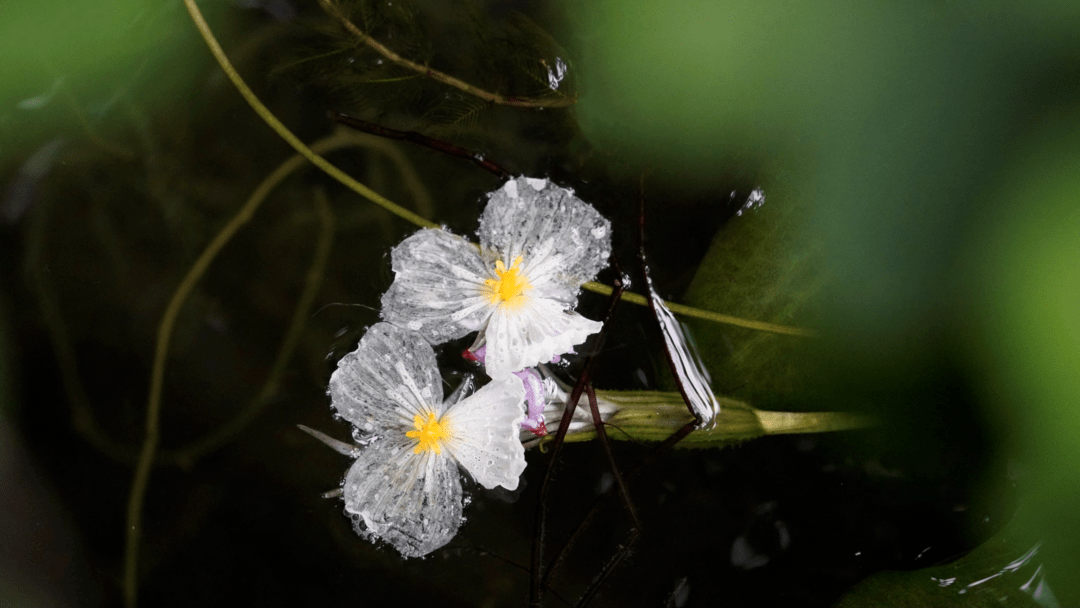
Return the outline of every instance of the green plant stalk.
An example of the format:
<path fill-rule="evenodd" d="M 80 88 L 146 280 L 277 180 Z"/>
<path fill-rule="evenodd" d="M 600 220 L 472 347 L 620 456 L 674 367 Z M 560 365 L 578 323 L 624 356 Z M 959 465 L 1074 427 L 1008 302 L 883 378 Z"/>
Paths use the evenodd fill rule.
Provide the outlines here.
<path fill-rule="evenodd" d="M 161 399 L 167 358 L 174 325 L 188 297 L 218 254 L 232 238 L 250 219 L 272 190 L 283 180 L 303 164 L 305 159 L 295 155 L 283 163 L 262 182 L 241 208 L 206 247 L 186 274 L 174 293 L 159 324 L 147 404 L 147 414 L 144 440 L 138 456 L 127 508 L 123 598 L 127 608 L 137 606 L 137 570 L 141 531 L 142 506 L 154 462 L 157 458 L 160 435 L 160 421 Z M 315 149 L 326 152 L 349 144 L 356 139 L 347 133 L 339 133 L 314 144 Z M 287 359 L 291 346 L 278 357 Z M 272 376 L 267 385 L 277 382 Z"/>
<path fill-rule="evenodd" d="M 195 25 L 207 46 L 229 79 L 252 108 L 279 136 L 310 162 L 344 185 L 365 198 L 407 221 L 421 227 L 437 229 L 438 225 L 392 202 L 359 182 L 310 149 L 283 124 L 273 114 L 258 98 L 246 84 L 231 63 L 213 34 L 194 0 L 183 0 Z"/>
<path fill-rule="evenodd" d="M 795 326 L 789 326 L 747 319 L 692 307 L 673 302 L 663 301 L 664 305 L 674 313 L 683 316 L 702 319 L 724 324 L 742 327 L 759 331 L 770 333 L 800 337 L 813 337 L 817 335 L 814 330 Z M 582 285 L 583 289 L 603 295 L 611 295 L 613 288 L 604 284 L 595 282 L 588 282 Z M 628 291 L 623 291 L 621 297 L 621 301 L 647 306 L 648 302 L 647 298 L 640 294 Z"/>
<path fill-rule="evenodd" d="M 508 97 L 487 91 L 425 65 L 414 62 L 399 55 L 363 31 L 349 20 L 337 4 L 328 0 L 320 0 L 321 6 L 347 30 L 365 44 L 393 63 L 444 84 L 455 88 L 493 104 L 522 108 L 559 108 L 571 106 L 576 102 L 576 98 L 562 95 L 555 91 L 559 95 L 551 99 L 535 99 Z"/>
<path fill-rule="evenodd" d="M 306 146 L 266 108 L 243 80 L 226 56 L 194 0 L 183 0 L 193 21 L 208 47 L 229 79 L 257 114 L 281 137 L 303 156 L 336 180 L 369 200 L 419 227 L 434 228 L 438 225 L 392 202 L 359 183 Z M 768 332 L 803 337 L 815 336 L 814 330 L 745 319 L 690 307 L 672 302 L 665 302 L 669 309 L 678 314 Z M 612 294 L 612 287 L 598 283 L 590 282 L 583 285 L 584 289 L 605 295 Z M 646 297 L 624 290 L 622 300 L 638 305 L 647 305 Z"/>
<path fill-rule="evenodd" d="M 858 429 L 873 425 L 875 421 L 871 417 L 852 412 L 776 412 L 757 409 L 744 402 L 717 396 L 721 409 L 712 428 L 695 430 L 679 443 L 676 447 L 689 448 L 719 447 L 768 435 L 816 433 Z M 596 394 L 602 409 L 615 410 L 606 420 L 609 438 L 643 442 L 658 442 L 666 439 L 692 419 L 680 394 L 676 392 L 644 391 L 609 391 L 597 390 Z M 596 433 L 590 425 L 579 431 L 568 433 L 565 442 L 589 441 L 596 438 Z"/>

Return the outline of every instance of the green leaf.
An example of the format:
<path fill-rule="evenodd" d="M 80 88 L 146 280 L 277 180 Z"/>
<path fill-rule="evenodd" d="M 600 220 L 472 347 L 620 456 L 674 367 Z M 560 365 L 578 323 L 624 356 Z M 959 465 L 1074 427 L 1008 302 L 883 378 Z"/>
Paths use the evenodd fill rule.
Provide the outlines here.
<path fill-rule="evenodd" d="M 1080 497 L 1075 490 L 1080 482 L 1080 410 L 1076 406 L 1076 396 L 1080 390 L 1080 325 L 1077 321 L 1077 296 L 1080 291 L 1080 272 L 1076 264 L 1080 222 L 1080 113 L 1075 110 L 1048 120 L 1022 148 L 1003 177 L 1002 186 L 988 202 L 989 209 L 981 233 L 973 240 L 964 269 L 972 278 L 970 307 L 980 326 L 977 355 L 990 412 L 1015 448 L 1017 461 L 1025 471 L 1025 490 L 1030 502 L 1025 516 L 1041 531 L 1046 544 L 1047 569 L 1060 595 L 1080 598 L 1080 580 L 1074 575 L 1080 568 Z M 1032 201 L 1020 216 L 1014 215 L 1018 200 Z"/>
<path fill-rule="evenodd" d="M 787 325 L 814 326 L 812 304 L 821 291 L 826 279 L 819 259 L 820 249 L 805 229 L 806 215 L 795 198 L 785 194 L 767 192 L 764 204 L 750 206 L 726 222 L 716 234 L 683 300 L 691 306 L 749 319 Z M 813 377 L 812 351 L 807 339 L 694 320 L 690 326 L 703 361 L 711 374 L 714 392 L 747 400 L 755 406 L 770 409 L 804 409 L 809 380 Z"/>
<path fill-rule="evenodd" d="M 1034 607 L 1046 608 L 1060 605 L 1046 580 L 1040 550 L 1041 544 L 1025 533 L 1014 523 L 965 556 L 949 564 L 908 572 L 886 571 L 871 576 L 848 592 L 834 608 L 864 608 L 886 606 L 917 606 L 925 608 Z"/>

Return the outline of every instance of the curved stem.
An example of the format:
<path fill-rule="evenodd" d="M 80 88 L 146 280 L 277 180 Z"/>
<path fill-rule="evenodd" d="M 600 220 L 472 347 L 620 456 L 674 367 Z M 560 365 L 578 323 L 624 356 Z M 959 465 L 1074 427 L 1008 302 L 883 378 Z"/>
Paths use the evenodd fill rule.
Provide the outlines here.
<path fill-rule="evenodd" d="M 365 44 L 393 63 L 411 70 L 491 103 L 522 108 L 556 108 L 567 107 L 576 103 L 576 98 L 563 95 L 550 99 L 535 99 L 508 97 L 481 89 L 457 78 L 402 57 L 360 29 L 347 18 L 338 5 L 330 0 L 319 0 L 325 11 L 335 18 L 348 31 Z"/>
<path fill-rule="evenodd" d="M 197 6 L 194 0 L 183 0 L 192 18 L 207 45 L 230 80 L 249 104 L 264 121 L 304 157 L 342 184 L 404 219 L 420 227 L 437 228 L 437 224 L 405 209 L 372 191 L 349 176 L 309 149 L 284 126 L 258 99 L 228 60 Z M 744 319 L 673 303 L 667 302 L 669 309 L 678 314 L 757 330 L 803 337 L 815 336 L 813 330 Z M 605 295 L 612 294 L 612 287 L 594 282 L 583 284 L 584 289 Z M 624 292 L 622 298 L 628 302 L 639 305 L 647 305 L 646 299 L 639 294 Z"/>
<path fill-rule="evenodd" d="M 323 277 L 325 267 L 331 248 L 334 229 L 334 216 L 323 191 L 317 188 L 314 198 L 320 226 L 315 255 L 305 280 L 305 285 L 294 311 L 287 330 L 266 380 L 257 396 L 234 418 L 205 437 L 184 448 L 163 454 L 166 459 L 177 461 L 182 465 L 190 463 L 226 443 L 234 436 L 238 434 L 263 411 L 277 392 L 283 374 L 295 350 L 307 320 L 310 309 Z"/>
<path fill-rule="evenodd" d="M 124 581 L 124 598 L 126 607 L 133 608 L 137 602 L 137 571 L 142 507 L 153 463 L 156 457 L 160 434 L 160 409 L 166 359 L 174 325 L 187 298 L 219 252 L 251 217 L 266 197 L 285 177 L 304 164 L 306 158 L 294 155 L 283 163 L 263 181 L 238 212 L 213 239 L 188 271 L 170 300 L 158 329 L 148 399 L 145 438 L 139 454 L 127 508 Z M 337 134 L 314 144 L 314 148 L 325 151 L 351 143 L 355 139 L 347 134 Z"/>
<path fill-rule="evenodd" d="M 77 358 L 58 297 L 47 269 L 47 238 L 53 203 L 51 197 L 41 197 L 35 206 L 31 217 L 26 258 L 27 264 L 39 302 L 42 318 L 52 343 L 61 380 L 71 411 L 73 427 L 96 449 L 115 461 L 127 464 L 135 461 L 135 448 L 116 441 L 101 428 L 96 421 L 78 371 Z"/>
<path fill-rule="evenodd" d="M 309 161 L 338 181 L 367 199 L 415 225 L 435 229 L 438 225 L 402 207 L 373 191 L 336 167 L 310 149 L 302 142 L 266 108 L 244 81 L 231 63 L 213 34 L 194 0 L 183 0 L 194 23 L 211 52 L 229 79 L 252 108 L 279 136 Z"/>

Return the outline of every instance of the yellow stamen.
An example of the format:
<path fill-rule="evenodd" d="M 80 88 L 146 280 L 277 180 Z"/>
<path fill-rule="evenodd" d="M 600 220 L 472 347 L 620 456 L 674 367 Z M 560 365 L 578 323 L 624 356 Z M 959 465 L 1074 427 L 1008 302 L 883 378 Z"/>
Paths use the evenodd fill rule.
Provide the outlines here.
<path fill-rule="evenodd" d="M 505 304 L 513 308 L 521 306 L 525 300 L 524 292 L 533 289 L 527 278 L 520 274 L 520 266 L 523 260 L 523 256 L 518 256 L 508 270 L 502 260 L 496 260 L 495 272 L 499 279 L 487 279 L 485 284 L 489 292 L 489 299 L 492 304 Z"/>
<path fill-rule="evenodd" d="M 443 424 L 441 424 L 434 413 L 429 413 L 426 424 L 419 414 L 414 417 L 414 425 L 416 430 L 406 432 L 406 436 L 410 438 L 418 438 L 419 442 L 414 450 L 414 454 L 418 454 L 423 451 L 432 450 L 437 454 L 441 454 L 441 447 L 440 440 L 449 438 L 449 429 Z"/>

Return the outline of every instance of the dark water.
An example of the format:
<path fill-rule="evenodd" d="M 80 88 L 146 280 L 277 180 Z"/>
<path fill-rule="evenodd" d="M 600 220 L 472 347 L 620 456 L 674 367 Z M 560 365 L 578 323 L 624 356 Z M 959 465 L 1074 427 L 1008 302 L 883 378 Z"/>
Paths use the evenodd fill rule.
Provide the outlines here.
<path fill-rule="evenodd" d="M 324 388 L 335 363 L 378 318 L 379 297 L 392 281 L 387 251 L 415 228 L 370 204 L 310 167 L 285 180 L 227 245 L 195 288 L 178 319 L 168 357 L 162 403 L 161 461 L 153 470 L 143 509 L 139 596 L 144 606 L 361 604 L 366 605 L 525 605 L 536 493 L 548 456 L 532 450 L 521 489 L 512 494 L 471 489 L 466 523 L 452 544 L 424 559 L 403 561 L 391 550 L 357 538 L 338 500 L 319 497 L 338 486 L 349 462 L 296 429 L 300 423 L 346 440 L 348 426 L 332 417 Z M 157 325 L 177 285 L 196 257 L 255 188 L 291 152 L 252 112 L 205 54 L 180 7 L 167 11 L 190 54 L 155 58 L 121 87 L 67 81 L 94 101 L 118 95 L 115 109 L 94 111 L 91 100 L 75 100 L 96 127 L 92 138 L 58 102 L 35 111 L 67 118 L 37 122 L 3 161 L 6 220 L 0 240 L 6 365 L 11 379 L 2 416 L 5 523 L 1 564 L 10 592 L 70 605 L 120 605 L 126 509 L 136 452 L 141 444 Z M 830 606 L 860 580 L 883 569 L 914 570 L 959 557 L 1005 526 L 1015 507 L 1008 462 L 955 352 L 927 345 L 906 369 L 864 369 L 828 345 L 791 347 L 816 363 L 784 377 L 796 379 L 777 390 L 754 374 L 712 373 L 717 392 L 781 410 L 853 409 L 881 416 L 881 426 L 849 433 L 764 438 L 721 450 L 674 450 L 632 482 L 631 492 L 642 523 L 642 539 L 601 590 L 594 606 Z M 677 168 L 642 165 L 592 142 L 577 129 L 574 111 L 455 105 L 463 95 L 420 78 L 359 86 L 359 79 L 393 74 L 346 73 L 341 58 L 373 63 L 377 56 L 343 47 L 318 7 L 299 7 L 296 14 L 231 7 L 206 7 L 225 49 L 260 97 L 302 140 L 311 142 L 332 132 L 327 110 L 347 111 L 399 129 L 420 129 L 472 149 L 520 174 L 548 176 L 596 206 L 614 224 L 616 253 L 627 271 L 637 276 L 637 204 L 642 173 L 652 273 L 661 295 L 679 301 L 719 230 L 784 212 L 798 194 L 759 159 L 738 159 L 699 182 L 688 183 Z M 379 31 L 396 33 L 436 68 L 526 96 L 536 88 L 510 70 L 533 46 L 483 48 L 480 33 L 512 40 L 528 31 L 514 15 L 529 14 L 532 29 L 565 31 L 572 16 L 547 3 L 487 6 L 477 32 L 467 29 L 468 19 L 436 3 L 419 3 L 406 28 L 390 13 Z M 373 189 L 463 234 L 472 234 L 485 197 L 501 181 L 462 160 L 402 143 L 395 145 L 430 198 L 430 207 L 416 206 L 415 190 L 386 155 L 351 148 L 329 156 L 335 164 Z M 597 386 L 610 389 L 671 388 L 659 333 L 646 308 L 623 305 L 611 326 L 594 375 Z M 259 415 L 199 458 L 175 460 L 169 455 L 229 423 L 259 395 L 305 284 L 321 234 L 316 198 L 324 195 L 333 214 L 332 245 L 292 357 Z M 554 552 L 611 478 L 598 443 L 567 445 L 550 496 L 547 552 Z M 612 502 L 565 564 L 545 604 L 574 603 L 624 540 L 630 522 L 623 507 Z M 746 330 L 694 326 L 709 346 L 747 340 Z M 651 447 L 618 442 L 614 454 L 628 468 Z M 454 343 L 443 350 L 449 380 L 467 370 Z M 586 292 L 579 309 L 592 319 L 602 316 L 606 298 Z M 735 214 L 758 186 L 771 198 L 759 208 Z M 575 53 L 581 40 L 569 34 L 556 53 Z M 810 304 L 794 320 L 821 319 Z M 453 124 L 454 116 L 474 109 L 478 117 Z M 588 73 L 573 76 L 587 90 Z"/>

